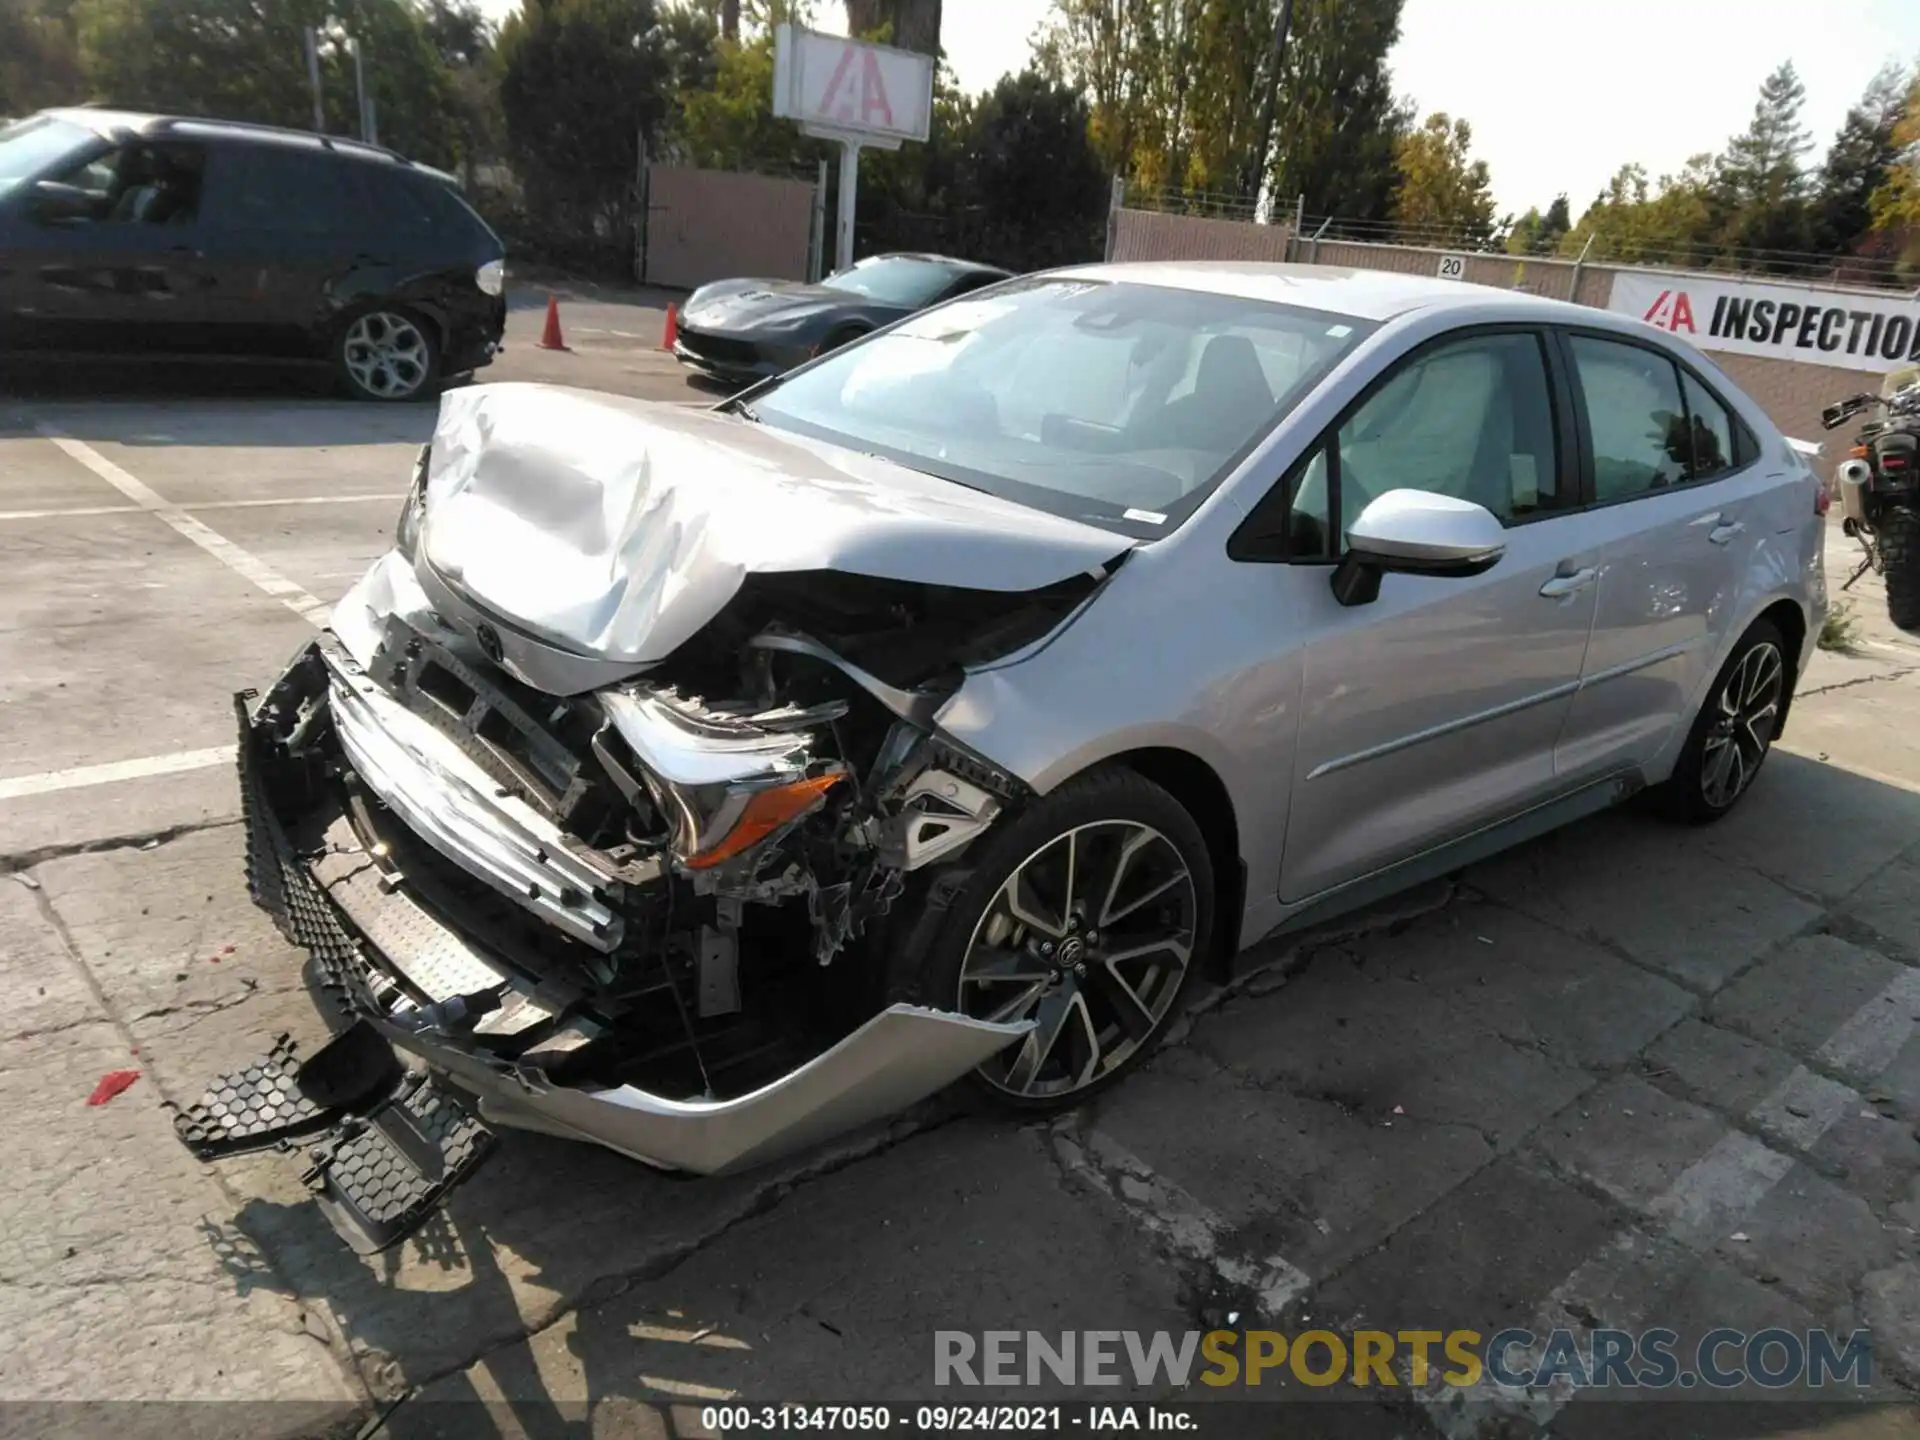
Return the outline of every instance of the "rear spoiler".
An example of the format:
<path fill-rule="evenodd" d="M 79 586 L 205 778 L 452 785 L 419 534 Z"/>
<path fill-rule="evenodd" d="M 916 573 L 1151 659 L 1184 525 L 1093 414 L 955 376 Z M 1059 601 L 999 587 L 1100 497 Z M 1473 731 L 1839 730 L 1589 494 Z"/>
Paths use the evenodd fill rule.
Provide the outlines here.
<path fill-rule="evenodd" d="M 1803 440 L 1790 437 L 1786 437 L 1786 442 L 1789 447 L 1804 457 L 1811 459 L 1819 456 L 1823 448 L 1820 443 Z"/>

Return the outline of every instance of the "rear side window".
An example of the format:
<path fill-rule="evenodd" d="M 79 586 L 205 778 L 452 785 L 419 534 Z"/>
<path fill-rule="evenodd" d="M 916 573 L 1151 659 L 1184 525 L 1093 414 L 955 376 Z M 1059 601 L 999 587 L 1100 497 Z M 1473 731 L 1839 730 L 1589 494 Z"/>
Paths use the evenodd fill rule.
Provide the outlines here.
<path fill-rule="evenodd" d="M 233 145 L 221 149 L 214 185 L 215 220 L 238 230 L 297 235 L 337 235 L 354 231 L 364 223 L 365 203 L 362 189 L 353 182 L 349 168 L 324 151 L 275 146 Z"/>
<path fill-rule="evenodd" d="M 418 236 L 430 234 L 442 226 L 442 212 L 429 190 L 430 183 L 390 165 L 369 162 L 354 165 L 355 177 L 363 191 L 373 225 L 382 232 Z"/>
<path fill-rule="evenodd" d="M 1593 456 L 1595 497 L 1600 503 L 1625 499 L 1686 480 L 1692 452 L 1678 370 L 1670 361 L 1647 348 L 1576 335 L 1570 339 L 1577 380 L 1587 414 Z"/>
<path fill-rule="evenodd" d="M 1725 406 L 1691 375 L 1682 372 L 1682 386 L 1690 433 L 1689 477 L 1693 479 L 1709 479 L 1737 468 L 1736 422 Z"/>

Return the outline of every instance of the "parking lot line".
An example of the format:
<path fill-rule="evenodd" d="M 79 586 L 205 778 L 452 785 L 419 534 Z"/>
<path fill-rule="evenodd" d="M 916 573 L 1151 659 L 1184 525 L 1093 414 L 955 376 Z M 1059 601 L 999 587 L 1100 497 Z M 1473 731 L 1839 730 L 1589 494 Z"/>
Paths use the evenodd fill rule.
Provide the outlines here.
<path fill-rule="evenodd" d="M 262 591 L 314 625 L 323 625 L 332 608 L 249 552 L 219 534 L 90 447 L 45 420 L 35 420 L 35 429 L 64 453 L 121 492 L 139 508 L 150 513 Z"/>
<path fill-rule="evenodd" d="M 0 779 L 0 801 L 8 800 L 109 783 L 178 773 L 234 763 L 235 747 L 228 745 L 202 749 Z"/>
<path fill-rule="evenodd" d="M 351 495 L 276 497 L 189 503 L 179 506 L 180 510 L 192 512 L 296 506 L 344 504 L 375 502 L 396 504 L 405 498 L 404 491 Z M 149 507 L 135 504 L 102 506 L 0 511 L 0 522 L 140 513 Z"/>

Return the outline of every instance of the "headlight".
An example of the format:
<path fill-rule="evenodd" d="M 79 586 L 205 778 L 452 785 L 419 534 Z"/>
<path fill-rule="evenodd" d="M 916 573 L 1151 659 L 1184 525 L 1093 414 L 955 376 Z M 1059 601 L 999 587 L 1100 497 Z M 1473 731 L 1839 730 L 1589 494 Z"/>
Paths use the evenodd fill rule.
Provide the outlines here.
<path fill-rule="evenodd" d="M 504 260 L 494 260 L 484 264 L 475 272 L 475 283 L 478 289 L 487 295 L 496 297 L 503 294 L 506 275 Z"/>
<path fill-rule="evenodd" d="M 396 526 L 395 547 L 410 563 L 415 559 L 426 503 L 426 479 L 431 445 L 421 447 L 415 465 L 412 482 Z"/>

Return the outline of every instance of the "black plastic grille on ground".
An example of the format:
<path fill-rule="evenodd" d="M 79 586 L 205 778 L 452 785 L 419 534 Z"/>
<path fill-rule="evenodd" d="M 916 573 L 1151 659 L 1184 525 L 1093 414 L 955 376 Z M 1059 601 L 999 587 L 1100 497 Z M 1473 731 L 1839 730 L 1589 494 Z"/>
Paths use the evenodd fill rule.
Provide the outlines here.
<path fill-rule="evenodd" d="M 267 1054 L 210 1083 L 201 1101 L 174 1114 L 174 1124 L 181 1141 L 199 1158 L 208 1159 L 270 1147 L 284 1139 L 310 1134 L 326 1127 L 338 1119 L 339 1111 L 317 1104 L 301 1093 L 297 1081 L 299 1066 L 291 1036 L 281 1034 Z"/>
<path fill-rule="evenodd" d="M 273 813 L 260 775 L 262 742 L 247 708 L 252 692 L 241 692 L 234 697 L 238 725 L 237 767 L 247 845 L 245 865 L 251 900 L 270 916 L 282 936 L 312 954 L 322 986 L 343 1014 L 371 1008 L 360 951 L 305 866 L 293 852 L 278 818 Z"/>
<path fill-rule="evenodd" d="M 427 1082 L 412 1087 L 366 1120 L 349 1120 L 312 1151 L 314 1165 L 304 1178 L 330 1222 L 356 1252 L 366 1254 L 389 1248 L 421 1225 L 444 1198 L 492 1149 L 493 1133 L 444 1092 Z"/>

